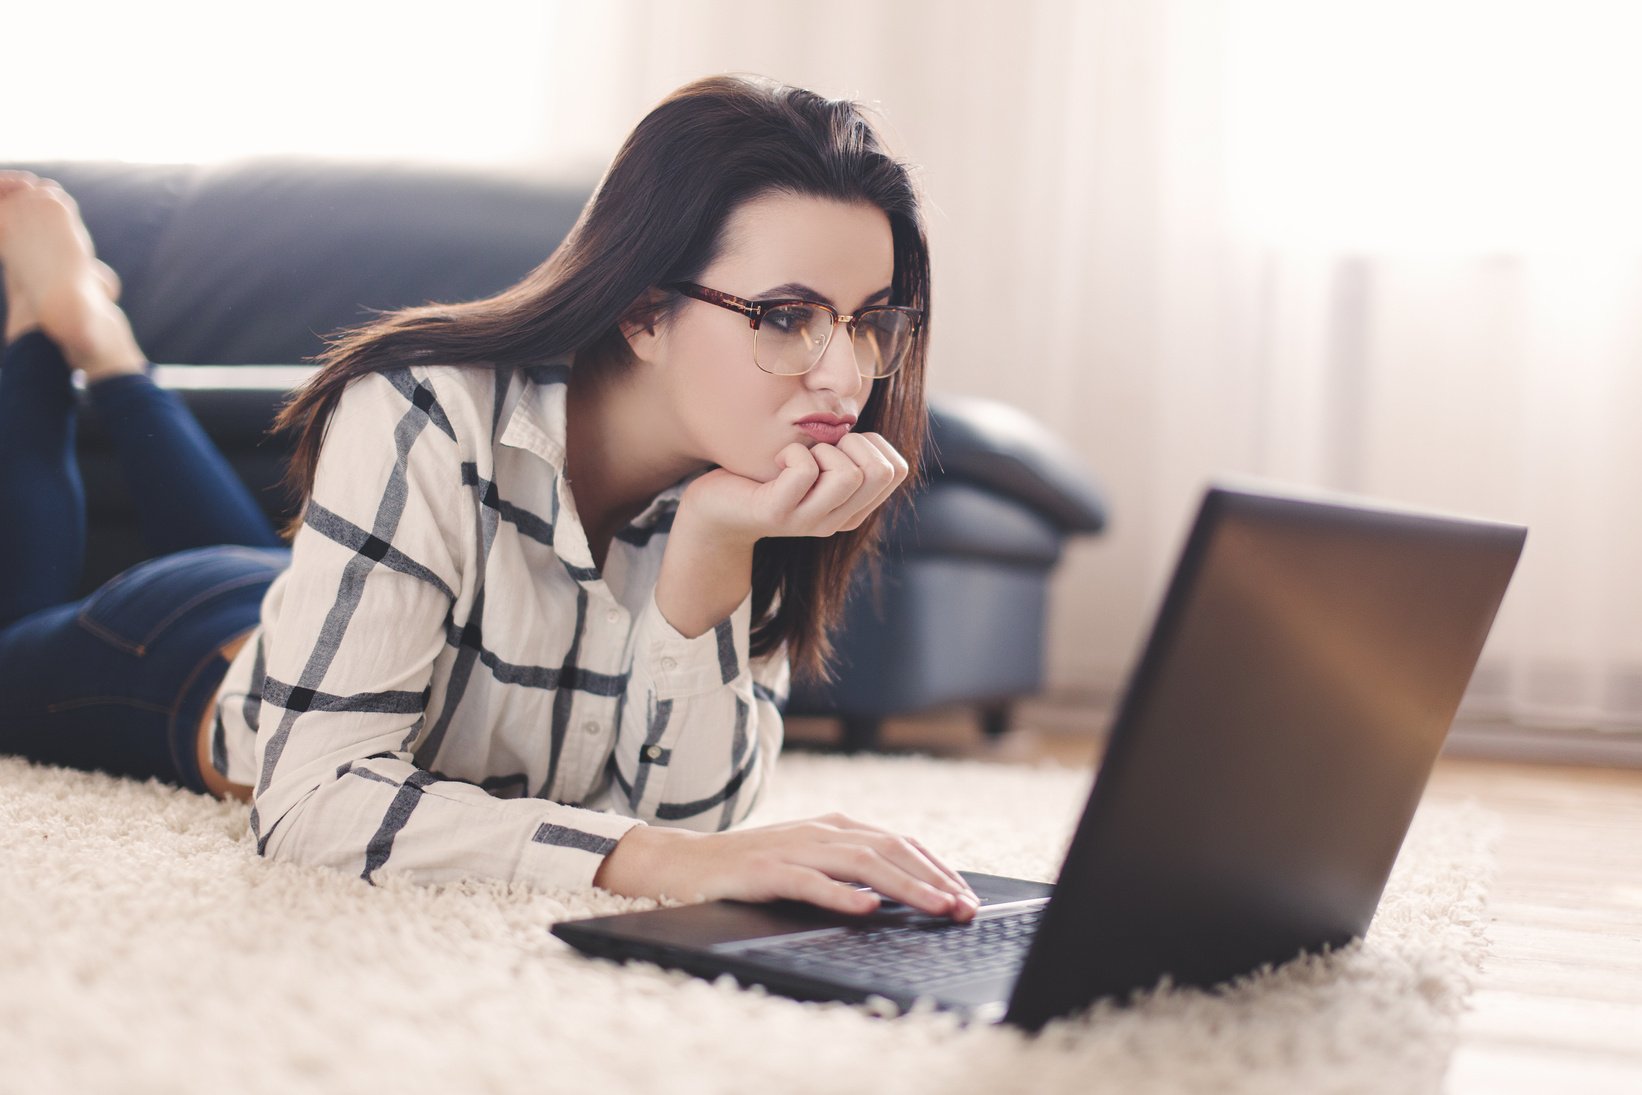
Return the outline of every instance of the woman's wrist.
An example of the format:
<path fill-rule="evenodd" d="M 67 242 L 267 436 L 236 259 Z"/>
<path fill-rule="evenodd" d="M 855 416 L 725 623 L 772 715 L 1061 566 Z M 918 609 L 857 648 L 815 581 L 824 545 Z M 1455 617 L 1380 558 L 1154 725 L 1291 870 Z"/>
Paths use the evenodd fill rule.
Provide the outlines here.
<path fill-rule="evenodd" d="M 670 625 L 687 639 L 700 636 L 731 614 L 751 592 L 751 573 L 755 540 L 692 518 L 681 504 L 667 542 L 655 592 L 656 604 Z"/>
<path fill-rule="evenodd" d="M 711 554 L 746 555 L 749 559 L 760 537 L 750 526 L 725 524 L 705 506 L 693 505 L 687 490 L 676 512 L 669 536 L 671 541 L 682 534 L 683 539 Z"/>
<path fill-rule="evenodd" d="M 690 899 L 682 891 L 692 884 L 670 877 L 681 865 L 678 854 L 681 844 L 708 836 L 692 831 L 640 824 L 629 829 L 606 856 L 592 880 L 596 887 L 624 896 L 658 898 L 664 894 L 683 899 Z"/>

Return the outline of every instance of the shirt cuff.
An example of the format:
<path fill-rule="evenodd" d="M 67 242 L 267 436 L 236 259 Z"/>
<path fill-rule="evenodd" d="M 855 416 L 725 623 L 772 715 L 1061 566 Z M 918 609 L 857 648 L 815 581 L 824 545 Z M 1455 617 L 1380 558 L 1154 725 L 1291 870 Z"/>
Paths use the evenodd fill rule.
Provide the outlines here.
<path fill-rule="evenodd" d="M 593 889 L 593 880 L 604 860 L 623 836 L 635 826 L 645 824 L 641 819 L 591 810 L 578 810 L 574 823 L 566 825 L 543 819 L 534 829 L 521 853 L 518 874 L 547 886 L 575 890 Z"/>
<path fill-rule="evenodd" d="M 750 641 L 749 631 L 752 596 L 751 590 L 730 615 L 693 639 L 683 636 L 663 615 L 652 591 L 637 630 L 634 664 L 642 666 L 651 680 L 656 698 L 662 700 L 685 697 L 715 690 L 734 681 L 741 673 Z"/>

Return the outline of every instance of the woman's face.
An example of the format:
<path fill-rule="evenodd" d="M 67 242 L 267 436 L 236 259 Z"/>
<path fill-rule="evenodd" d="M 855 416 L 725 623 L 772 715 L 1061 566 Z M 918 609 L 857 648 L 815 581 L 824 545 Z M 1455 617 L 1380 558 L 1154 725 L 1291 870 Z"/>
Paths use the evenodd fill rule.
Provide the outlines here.
<path fill-rule="evenodd" d="M 858 372 L 847 327 L 840 323 L 819 362 L 805 375 L 774 375 L 759 368 L 754 360 L 754 335 L 746 315 L 687 297 L 661 326 L 652 351 L 676 412 L 679 436 L 695 457 L 764 483 L 777 477 L 776 455 L 795 440 L 813 448 L 818 438 L 796 425 L 800 419 L 819 413 L 858 418 L 865 409 L 874 382 Z M 700 285 L 749 300 L 798 297 L 828 303 L 845 315 L 870 304 L 888 303 L 895 263 L 889 218 L 877 206 L 775 192 L 744 203 L 727 219 L 721 255 L 696 279 Z"/>

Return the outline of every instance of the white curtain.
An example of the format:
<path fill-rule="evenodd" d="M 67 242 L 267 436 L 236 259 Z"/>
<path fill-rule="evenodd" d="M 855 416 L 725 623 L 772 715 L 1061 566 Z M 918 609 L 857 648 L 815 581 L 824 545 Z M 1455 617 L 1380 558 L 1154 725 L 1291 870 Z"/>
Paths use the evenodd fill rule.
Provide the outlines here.
<path fill-rule="evenodd" d="M 935 279 L 934 391 L 998 397 L 1024 407 L 1077 447 L 1108 490 L 1115 517 L 1109 535 L 1073 547 L 1055 583 L 1050 682 L 1057 690 L 1110 694 L 1127 670 L 1205 480 L 1229 472 L 1524 523 L 1531 537 L 1466 703 L 1470 712 L 1538 726 L 1642 727 L 1642 181 L 1633 126 L 1642 88 L 1632 56 L 1642 17 L 1626 4 L 1173 0 L 768 4 L 655 2 L 559 9 L 544 157 L 598 169 L 633 122 L 669 89 L 704 72 L 746 70 L 869 101 L 882 111 L 899 152 L 920 164 L 932 206 Z"/>
<path fill-rule="evenodd" d="M 1623 0 L 833 0 L 642 0 L 328 5 L 294 0 L 280 25 L 237 25 L 219 4 L 155 2 L 136 15 L 34 4 L 13 36 L 19 42 L 75 41 L 80 70 L 66 80 L 61 51 L 23 49 L 7 63 L 27 105 L 0 132 L 0 154 L 197 160 L 266 152 L 466 159 L 591 180 L 644 112 L 673 87 L 711 71 L 755 71 L 877 106 L 896 151 L 918 164 L 930 204 L 935 276 L 932 389 L 1012 401 L 1074 445 L 1107 488 L 1115 519 L 1108 535 L 1072 546 L 1054 584 L 1049 681 L 1056 691 L 1109 696 L 1124 679 L 1205 480 L 1231 472 L 1526 523 L 1530 540 L 1467 700 L 1473 713 L 1533 725 L 1642 730 L 1642 320 L 1642 143 L 1636 140 L 1642 5 Z M 53 87 L 48 110 L 27 97 L 27 87 Z"/>

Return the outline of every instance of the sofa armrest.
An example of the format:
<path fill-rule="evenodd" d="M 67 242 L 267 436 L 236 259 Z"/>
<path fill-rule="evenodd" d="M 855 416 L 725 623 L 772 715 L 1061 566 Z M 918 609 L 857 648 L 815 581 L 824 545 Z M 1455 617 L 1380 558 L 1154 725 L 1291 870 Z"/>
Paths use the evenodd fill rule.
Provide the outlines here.
<path fill-rule="evenodd" d="M 930 441 L 925 463 L 940 473 L 990 488 L 1035 510 L 1065 532 L 1099 533 L 1106 527 L 1107 511 L 1102 493 L 1077 456 L 1040 423 L 1016 407 L 998 401 L 973 397 L 944 396 L 930 398 Z"/>

